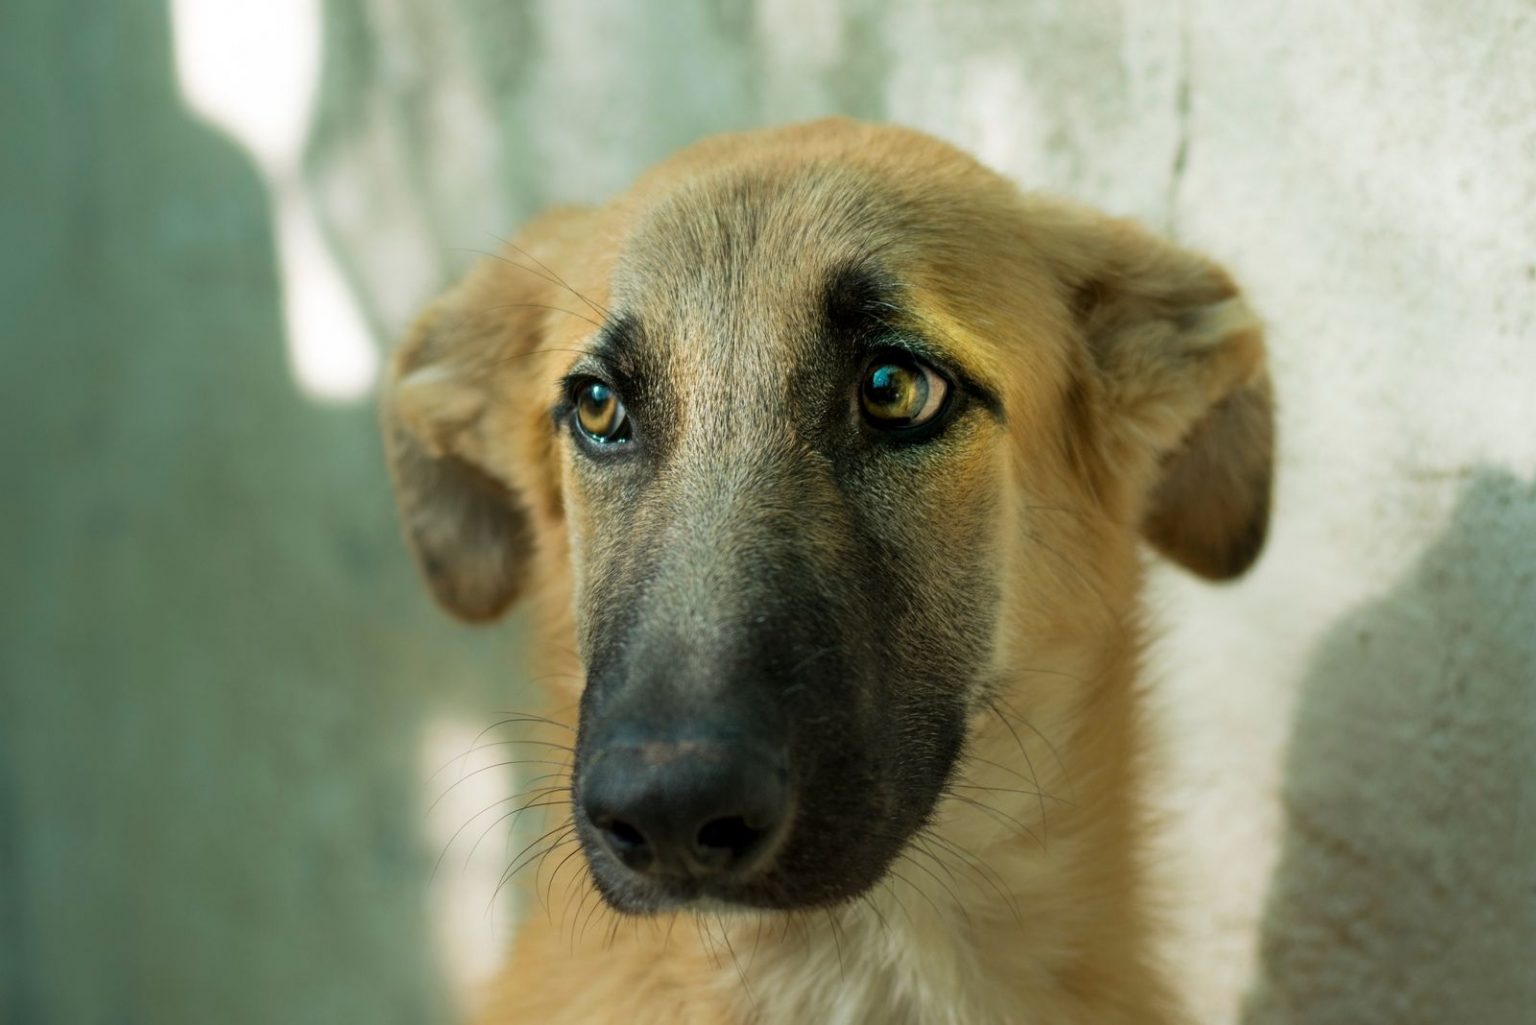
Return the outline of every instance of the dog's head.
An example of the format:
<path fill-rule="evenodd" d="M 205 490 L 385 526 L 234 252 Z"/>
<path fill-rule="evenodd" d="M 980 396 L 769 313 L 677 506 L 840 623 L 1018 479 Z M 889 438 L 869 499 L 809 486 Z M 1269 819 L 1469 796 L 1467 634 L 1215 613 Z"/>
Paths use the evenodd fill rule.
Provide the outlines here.
<path fill-rule="evenodd" d="M 528 585 L 569 601 L 585 676 L 573 778 L 574 816 L 597 884 L 614 907 L 637 911 L 706 899 L 768 908 L 841 902 L 872 886 L 931 813 L 968 741 L 968 724 L 1015 667 L 1099 643 L 1135 588 L 1137 535 L 1205 577 L 1240 574 L 1261 548 L 1269 505 L 1270 409 L 1260 328 L 1219 267 L 1124 224 L 1058 202 L 1029 197 L 947 145 L 902 129 L 824 122 L 703 142 L 663 165 L 605 209 L 550 214 L 429 310 L 397 357 L 385 400 L 385 431 L 407 533 L 436 597 L 464 619 L 493 619 Z"/>

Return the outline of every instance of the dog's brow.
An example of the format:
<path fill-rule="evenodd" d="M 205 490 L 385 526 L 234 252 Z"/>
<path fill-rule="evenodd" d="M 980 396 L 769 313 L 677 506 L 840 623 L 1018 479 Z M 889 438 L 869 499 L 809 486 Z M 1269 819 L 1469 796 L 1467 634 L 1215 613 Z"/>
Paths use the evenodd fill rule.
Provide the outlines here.
<path fill-rule="evenodd" d="M 633 373 L 641 331 L 639 321 L 631 314 L 621 314 L 607 321 L 598 333 L 594 343 L 588 350 L 589 357 L 623 373 Z"/>
<path fill-rule="evenodd" d="M 828 328 L 838 335 L 858 336 L 884 329 L 889 329 L 900 316 L 899 285 L 887 276 L 865 265 L 845 265 L 832 270 L 827 277 L 823 294 L 823 314 Z"/>

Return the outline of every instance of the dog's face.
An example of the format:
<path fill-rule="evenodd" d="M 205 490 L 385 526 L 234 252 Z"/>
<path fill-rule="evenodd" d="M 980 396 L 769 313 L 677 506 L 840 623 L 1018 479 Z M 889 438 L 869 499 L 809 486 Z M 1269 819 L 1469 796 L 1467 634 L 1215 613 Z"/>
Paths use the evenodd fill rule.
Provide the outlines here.
<path fill-rule="evenodd" d="M 983 679 L 995 633 L 1004 416 L 997 383 L 924 323 L 915 284 L 883 241 L 910 213 L 871 183 L 835 169 L 812 168 L 768 178 L 744 171 L 678 189 L 639 221 L 618 257 L 605 324 L 567 374 L 555 417 L 561 437 L 581 647 L 587 668 L 576 769 L 579 816 L 597 878 L 612 901 L 626 908 L 698 894 L 759 904 L 799 906 L 843 899 L 871 885 L 931 808 L 963 742 L 966 707 Z M 667 813 L 625 810 L 638 799 L 615 772 L 664 791 L 657 799 L 691 801 L 690 788 L 741 787 L 741 793 L 702 793 L 679 830 L 703 831 L 705 841 L 662 843 Z M 655 766 L 644 748 L 698 744 L 690 757 Z M 641 858 L 622 846 L 624 823 L 645 837 Z"/>
<path fill-rule="evenodd" d="M 1083 604 L 1134 577 L 1136 527 L 1166 552 L 1211 577 L 1239 573 L 1257 552 L 1268 503 L 1269 413 L 1258 330 L 1223 274 L 1203 260 L 1081 211 L 1022 199 L 1005 182 L 934 140 L 898 130 L 828 123 L 705 143 L 664 166 L 609 208 L 535 225 L 510 265 L 490 264 L 428 315 L 398 359 L 385 424 L 408 531 L 438 597 L 468 619 L 499 614 L 532 571 L 540 588 L 569 596 L 584 674 L 573 776 L 574 819 L 599 890 L 619 910 L 640 911 L 701 901 L 788 909 L 842 902 L 872 887 L 932 813 L 965 750 L 970 722 L 1019 659 L 1086 634 L 1081 623 L 1104 614 Z"/>

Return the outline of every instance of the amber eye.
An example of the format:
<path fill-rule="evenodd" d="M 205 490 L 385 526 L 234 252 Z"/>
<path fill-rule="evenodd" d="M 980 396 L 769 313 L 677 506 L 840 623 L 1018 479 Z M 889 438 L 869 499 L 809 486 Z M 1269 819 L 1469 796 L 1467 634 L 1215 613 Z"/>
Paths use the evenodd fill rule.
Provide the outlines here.
<path fill-rule="evenodd" d="M 920 427 L 932 422 L 945 407 L 950 385 L 939 373 L 905 352 L 893 350 L 880 354 L 868 366 L 861 381 L 859 397 L 864 416 L 871 425 L 884 430 L 900 431 Z"/>
<path fill-rule="evenodd" d="M 580 429 L 589 439 L 599 444 L 608 444 L 626 441 L 630 435 L 626 411 L 613 389 L 598 380 L 589 380 L 577 386 L 574 396 L 576 422 Z"/>

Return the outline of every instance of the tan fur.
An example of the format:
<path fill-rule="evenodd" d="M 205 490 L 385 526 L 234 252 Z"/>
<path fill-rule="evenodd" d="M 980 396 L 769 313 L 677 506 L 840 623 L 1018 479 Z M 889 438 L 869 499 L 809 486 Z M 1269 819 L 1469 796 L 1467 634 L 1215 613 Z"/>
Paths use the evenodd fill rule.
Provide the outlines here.
<path fill-rule="evenodd" d="M 975 706 L 961 788 L 939 805 L 932 837 L 918 840 L 868 899 L 827 911 L 620 918 L 599 905 L 577 855 L 563 869 L 541 866 L 532 911 L 483 1015 L 484 1023 L 667 1023 L 1141 1023 L 1178 1021 L 1177 1004 L 1151 954 L 1157 924 L 1145 883 L 1142 791 L 1147 744 L 1138 695 L 1140 537 L 1207 577 L 1239 573 L 1258 551 L 1269 503 L 1270 411 L 1261 329 L 1222 270 L 1135 227 L 1052 199 L 1028 196 L 938 141 L 900 129 L 831 121 L 704 141 L 645 175 L 633 190 L 602 209 L 558 211 L 528 227 L 502 261 L 488 261 L 427 313 L 397 356 L 384 416 L 407 531 L 440 599 L 466 618 L 492 618 L 521 593 L 536 602 L 541 664 L 557 717 L 573 715 L 583 669 L 574 649 L 583 590 L 581 552 L 593 539 L 595 497 L 582 487 L 548 419 L 559 381 L 620 291 L 631 304 L 664 292 L 683 296 L 678 335 L 729 329 L 770 354 L 792 300 L 834 256 L 817 247 L 853 244 L 822 224 L 833 200 L 807 195 L 801 209 L 775 210 L 759 239 L 770 257 L 744 286 L 742 309 L 720 307 L 687 276 L 689 254 L 668 252 L 666 226 L 712 198 L 712 183 L 734 167 L 771 180 L 815 163 L 881 186 L 917 215 L 882 239 L 911 289 L 924 327 L 1003 393 L 1007 434 L 967 433 L 943 476 L 916 494 L 938 539 L 958 510 L 994 500 L 1000 587 L 993 667 L 1004 688 L 996 705 Z M 674 373 L 696 384 L 689 416 L 712 415 L 709 369 L 682 350 Z M 480 506 L 477 533 L 454 535 L 455 516 Z"/>

